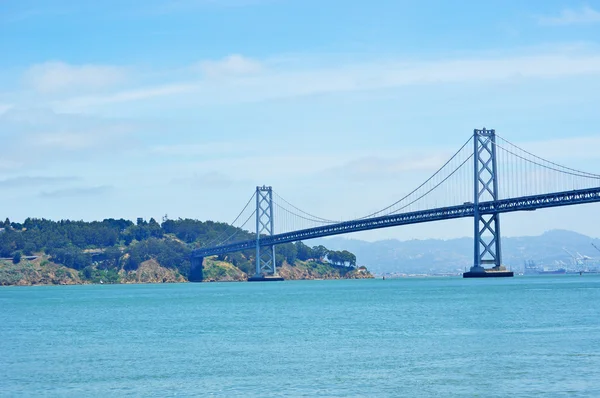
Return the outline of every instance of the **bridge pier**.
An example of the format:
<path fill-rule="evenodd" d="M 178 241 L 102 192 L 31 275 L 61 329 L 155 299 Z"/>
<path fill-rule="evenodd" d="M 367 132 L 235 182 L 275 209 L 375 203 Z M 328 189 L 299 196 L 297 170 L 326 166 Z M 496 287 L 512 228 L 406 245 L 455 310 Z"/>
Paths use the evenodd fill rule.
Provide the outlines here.
<path fill-rule="evenodd" d="M 191 282 L 203 282 L 203 263 L 204 257 L 196 257 L 192 255 L 190 259 L 191 264 L 190 271 L 187 279 Z"/>
<path fill-rule="evenodd" d="M 513 272 L 507 270 L 501 263 L 501 241 L 499 213 L 485 214 L 480 214 L 479 203 L 483 201 L 498 202 L 498 181 L 496 149 L 496 138 L 494 129 L 488 130 L 484 128 L 481 130 L 475 129 L 473 137 L 474 143 L 474 200 L 473 204 L 474 210 L 474 264 L 469 271 L 463 274 L 464 278 L 513 277 Z M 484 268 L 485 264 L 494 265 L 490 268 Z"/>

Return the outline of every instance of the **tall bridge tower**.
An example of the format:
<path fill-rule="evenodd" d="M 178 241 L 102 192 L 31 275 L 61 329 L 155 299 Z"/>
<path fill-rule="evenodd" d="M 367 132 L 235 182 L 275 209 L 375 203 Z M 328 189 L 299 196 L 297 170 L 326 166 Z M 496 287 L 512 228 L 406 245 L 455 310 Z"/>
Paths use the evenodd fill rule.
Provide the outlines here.
<path fill-rule="evenodd" d="M 262 250 L 260 242 L 261 235 L 274 236 L 273 195 L 272 186 L 256 186 L 256 266 L 255 275 L 248 280 L 251 281 L 258 281 L 269 280 L 283 280 L 277 276 L 275 244 Z"/>
<path fill-rule="evenodd" d="M 488 130 L 484 128 L 480 130 L 475 129 L 473 138 L 474 146 L 474 199 L 473 203 L 474 213 L 474 261 L 470 271 L 463 274 L 464 277 L 494 277 L 513 276 L 512 272 L 506 270 L 502 265 L 500 223 L 499 213 L 480 214 L 479 202 L 496 202 L 498 198 L 498 169 L 496 151 L 496 137 L 494 129 Z M 486 269 L 483 265 L 493 265 Z"/>

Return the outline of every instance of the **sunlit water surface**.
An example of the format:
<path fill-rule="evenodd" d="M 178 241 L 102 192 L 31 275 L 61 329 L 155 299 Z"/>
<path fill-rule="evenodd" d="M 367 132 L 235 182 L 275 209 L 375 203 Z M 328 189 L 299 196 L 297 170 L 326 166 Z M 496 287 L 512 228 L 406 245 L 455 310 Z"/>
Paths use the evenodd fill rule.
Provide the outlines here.
<path fill-rule="evenodd" d="M 600 397 L 600 276 L 520 277 L 490 280 L 464 280 L 460 278 L 242 283 L 20 287 L 0 288 L 0 396 L 106 397 L 111 396 L 229 396 L 258 397 L 281 396 L 531 397 L 578 396 Z"/>

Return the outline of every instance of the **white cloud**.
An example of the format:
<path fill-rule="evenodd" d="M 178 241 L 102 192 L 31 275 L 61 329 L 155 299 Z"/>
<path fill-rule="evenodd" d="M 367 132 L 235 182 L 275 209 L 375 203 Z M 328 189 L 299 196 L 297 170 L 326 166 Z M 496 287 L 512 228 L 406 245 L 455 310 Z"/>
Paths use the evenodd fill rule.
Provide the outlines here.
<path fill-rule="evenodd" d="M 172 179 L 172 183 L 177 184 L 183 184 L 195 189 L 205 190 L 207 186 L 212 190 L 230 188 L 235 182 L 235 180 L 229 176 L 219 171 L 209 171 L 211 172 L 199 173 L 195 173 L 190 177 L 179 177 Z"/>
<path fill-rule="evenodd" d="M 103 186 L 89 187 L 81 187 L 69 188 L 51 191 L 44 191 L 39 194 L 40 197 L 46 198 L 59 199 L 71 197 L 91 196 L 95 196 L 104 195 L 110 192 L 113 188 L 112 186 L 102 185 Z"/>
<path fill-rule="evenodd" d="M 255 150 L 240 145 L 239 151 L 228 152 L 228 147 L 222 152 L 216 152 L 216 156 L 195 161 L 184 160 L 170 165 L 168 169 L 161 168 L 161 172 L 176 176 L 193 172 L 197 175 L 208 176 L 218 175 L 218 179 L 232 179 L 234 175 L 236 181 L 270 181 L 293 181 L 297 183 L 310 181 L 313 185 L 325 180 L 327 185 L 334 181 L 345 184 L 349 181 L 369 182 L 391 180 L 395 180 L 402 176 L 416 175 L 428 177 L 448 160 L 457 148 L 424 148 L 412 147 L 399 150 L 382 147 L 378 149 L 364 150 L 357 149 L 344 151 L 344 156 L 331 156 L 327 149 L 298 152 L 292 149 L 272 151 L 273 147 L 269 147 L 268 154 L 257 156 Z M 183 156 L 192 153 L 202 154 L 194 151 L 185 153 L 182 148 L 174 148 L 174 153 L 168 146 L 166 154 L 176 154 Z M 216 145 L 214 150 L 219 151 Z"/>
<path fill-rule="evenodd" d="M 258 5 L 271 2 L 276 0 L 169 0 L 164 2 L 160 2 L 151 8 L 145 2 L 142 8 L 145 12 L 162 14 L 182 12 L 188 12 L 198 10 L 203 10 L 208 7 L 241 7 Z"/>
<path fill-rule="evenodd" d="M 53 102 L 53 106 L 60 110 L 68 111 L 80 111 L 90 107 L 95 107 L 108 104 L 115 104 L 127 102 L 133 102 L 155 98 L 186 94 L 195 90 L 198 85 L 191 83 L 183 83 L 181 84 L 172 84 L 122 91 L 112 94 L 100 96 L 81 96 L 75 97 L 65 100 L 61 100 Z"/>
<path fill-rule="evenodd" d="M 98 134 L 90 134 L 87 132 L 55 132 L 51 133 L 47 133 L 33 134 L 29 139 L 32 145 L 50 149 L 77 150 L 88 149 L 100 144 L 103 140 L 105 138 Z"/>
<path fill-rule="evenodd" d="M 64 177 L 44 176 L 21 176 L 19 177 L 14 177 L 0 180 L 0 187 L 5 188 L 24 188 L 37 187 L 45 185 L 56 185 L 80 180 L 78 177 L 68 176 Z"/>
<path fill-rule="evenodd" d="M 218 79 L 201 79 L 123 91 L 107 95 L 81 96 L 55 102 L 56 106 L 65 111 L 84 111 L 94 107 L 116 103 L 154 99 L 165 97 L 177 98 L 177 105 L 187 104 L 200 105 L 219 103 L 248 102 L 320 94 L 374 90 L 419 85 L 430 85 L 452 83 L 473 83 L 491 81 L 517 81 L 527 79 L 545 79 L 600 74 L 600 54 L 544 53 L 539 55 L 477 58 L 449 59 L 424 62 L 406 62 L 399 60 L 334 65 L 327 67 L 299 67 L 295 64 L 278 64 L 276 68 L 260 69 L 242 58 L 235 61 L 227 60 L 222 63 L 210 64 L 211 73 L 223 77 Z"/>
<path fill-rule="evenodd" d="M 200 62 L 199 66 L 205 75 L 212 78 L 256 74 L 263 71 L 264 67 L 260 62 L 237 54 L 235 54 L 218 61 L 206 61 Z"/>
<path fill-rule="evenodd" d="M 120 120 L 113 120 L 88 116 L 56 113 L 47 109 L 25 109 L 13 108 L 0 117 L 0 133 L 3 137 L 6 148 L 10 147 L 13 152 L 25 151 L 31 155 L 34 150 L 43 151 L 47 150 L 78 151 L 86 150 L 91 151 L 98 151 L 110 148 L 114 150 L 121 148 L 124 141 L 130 141 L 137 127 L 131 123 Z"/>
<path fill-rule="evenodd" d="M 231 175 L 235 175 L 237 179 L 254 180 L 267 180 L 279 178 L 294 178 L 311 175 L 319 172 L 326 168 L 336 166 L 343 162 L 326 154 L 304 154 L 291 153 L 287 154 L 278 154 L 270 156 L 254 156 L 219 158 L 190 163 L 185 161 L 177 166 L 183 172 L 195 171 L 199 173 L 217 171 Z"/>
<path fill-rule="evenodd" d="M 54 93 L 75 90 L 79 91 L 84 90 L 93 90 L 102 89 L 113 86 L 121 82 L 125 79 L 125 71 L 119 67 L 98 65 L 71 65 L 61 62 L 46 62 L 46 63 L 35 65 L 28 69 L 24 76 L 25 83 L 37 91 L 43 93 Z"/>
<path fill-rule="evenodd" d="M 584 6 L 580 9 L 563 9 L 559 16 L 554 17 L 542 16 L 538 18 L 538 22 L 543 25 L 566 25 L 581 24 L 600 23 L 600 12 L 599 12 L 588 6 Z"/>
<path fill-rule="evenodd" d="M 333 168 L 324 172 L 326 176 L 337 179 L 342 178 L 346 180 L 361 181 L 385 180 L 397 178 L 404 173 L 423 172 L 433 172 L 439 169 L 451 156 L 451 152 L 439 152 L 431 154 L 427 154 L 424 150 L 420 155 L 409 155 L 402 157 L 388 157 L 374 156 L 362 157 L 352 160 L 341 166 Z"/>
<path fill-rule="evenodd" d="M 163 145 L 151 147 L 144 154 L 149 153 L 155 155 L 180 157 L 181 156 L 193 156 L 214 155 L 219 156 L 246 153 L 254 151 L 261 146 L 253 142 L 235 142 L 231 141 L 229 142 L 210 142 L 199 144 L 181 144 Z"/>

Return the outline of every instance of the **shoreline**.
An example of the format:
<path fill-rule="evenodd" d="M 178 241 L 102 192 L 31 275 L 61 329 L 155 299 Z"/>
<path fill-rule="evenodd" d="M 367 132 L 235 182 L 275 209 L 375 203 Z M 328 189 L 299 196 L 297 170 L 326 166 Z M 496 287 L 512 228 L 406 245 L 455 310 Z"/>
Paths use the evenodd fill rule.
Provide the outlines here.
<path fill-rule="evenodd" d="M 163 285 L 186 284 L 196 284 L 201 285 L 205 284 L 228 283 L 249 283 L 248 281 L 224 280 L 219 281 L 208 281 L 196 282 L 184 281 L 162 282 L 138 282 L 116 283 L 84 283 L 62 284 L 22 284 L 0 285 L 0 289 L 5 288 L 41 287 L 57 287 L 61 286 L 65 287 L 76 286 L 106 286 L 129 285 Z M 330 278 L 308 279 L 292 279 L 284 280 L 281 282 L 312 281 L 331 281 L 354 280 L 369 280 L 382 279 L 373 277 L 374 278 Z"/>

